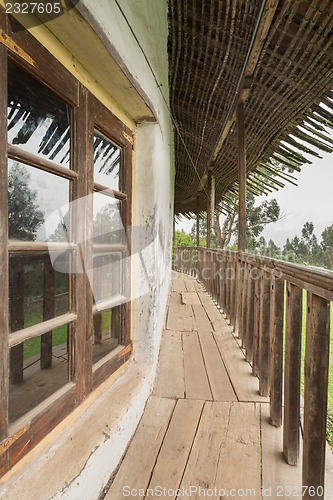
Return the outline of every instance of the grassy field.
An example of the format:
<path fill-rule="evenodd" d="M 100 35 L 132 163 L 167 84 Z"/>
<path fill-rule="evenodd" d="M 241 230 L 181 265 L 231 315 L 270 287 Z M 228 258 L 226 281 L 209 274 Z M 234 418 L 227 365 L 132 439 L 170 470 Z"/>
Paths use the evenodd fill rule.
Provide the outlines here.
<path fill-rule="evenodd" d="M 36 355 L 40 354 L 41 346 L 41 337 L 37 337 L 24 342 L 23 353 L 24 361 Z M 53 347 L 66 343 L 67 343 L 67 324 L 53 331 L 52 339 L 52 343 Z M 31 326 L 41 322 L 43 317 L 38 313 L 33 313 L 28 316 L 25 321 L 25 327 Z M 110 311 L 102 311 L 102 331 L 106 330 L 110 328 Z"/>

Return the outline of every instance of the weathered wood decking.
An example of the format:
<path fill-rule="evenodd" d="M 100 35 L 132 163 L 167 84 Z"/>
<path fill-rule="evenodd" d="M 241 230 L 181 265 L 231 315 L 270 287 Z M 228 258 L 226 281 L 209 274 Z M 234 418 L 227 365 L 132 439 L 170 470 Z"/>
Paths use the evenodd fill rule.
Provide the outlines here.
<path fill-rule="evenodd" d="M 259 384 L 244 356 L 243 352 L 229 325 L 200 283 L 185 274 L 174 273 L 169 298 L 154 390 L 148 401 L 144 414 L 118 470 L 111 481 L 110 488 L 105 498 L 111 500 L 139 496 L 143 498 L 142 491 L 149 489 L 145 498 L 157 496 L 164 487 L 164 497 L 171 498 L 183 497 L 198 498 L 250 497 L 260 499 L 263 487 L 263 497 L 275 498 L 289 496 L 302 499 L 302 466 L 287 466 L 282 454 L 282 428 L 275 428 L 269 424 L 269 400 L 259 396 Z M 330 498 L 331 473 L 328 469 L 326 498 Z"/>

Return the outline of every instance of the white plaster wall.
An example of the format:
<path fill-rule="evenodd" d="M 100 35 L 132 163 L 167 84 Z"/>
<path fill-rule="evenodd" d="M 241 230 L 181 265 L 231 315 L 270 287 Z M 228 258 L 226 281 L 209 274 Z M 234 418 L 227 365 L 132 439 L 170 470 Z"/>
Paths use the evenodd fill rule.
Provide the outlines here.
<path fill-rule="evenodd" d="M 133 173 L 134 201 L 134 225 L 145 228 L 143 240 L 133 236 L 134 252 L 142 248 L 142 258 L 136 252 L 133 280 L 135 301 L 134 318 L 134 358 L 119 378 L 100 395 L 92 397 L 67 420 L 61 428 L 53 430 L 54 438 L 45 445 L 27 455 L 0 484 L 0 498 L 36 500 L 49 498 L 96 499 L 119 461 L 138 423 L 153 385 L 165 312 L 171 271 L 170 250 L 172 237 L 173 195 L 174 176 L 172 146 L 172 132 L 168 108 L 166 104 L 168 93 L 167 62 L 167 0 L 119 0 L 120 10 L 115 0 L 82 0 L 79 4 L 81 13 L 93 28 L 118 63 L 140 91 L 155 114 L 156 122 L 144 122 L 136 125 L 135 169 Z"/>
<path fill-rule="evenodd" d="M 134 318 L 134 357 L 138 362 L 156 364 L 158 353 L 169 284 L 170 268 L 170 248 L 172 237 L 173 190 L 174 180 L 172 145 L 172 131 L 168 104 L 167 15 L 167 0 L 82 0 L 77 7 L 127 74 L 146 98 L 155 114 L 157 123 L 142 123 L 137 125 L 135 175 L 135 212 L 134 225 L 147 228 L 146 241 L 155 240 L 141 254 L 144 260 L 143 266 L 140 255 L 136 254 L 135 261 L 135 295 L 136 299 Z M 142 239 L 136 240 L 134 235 L 134 250 L 147 246 Z"/>

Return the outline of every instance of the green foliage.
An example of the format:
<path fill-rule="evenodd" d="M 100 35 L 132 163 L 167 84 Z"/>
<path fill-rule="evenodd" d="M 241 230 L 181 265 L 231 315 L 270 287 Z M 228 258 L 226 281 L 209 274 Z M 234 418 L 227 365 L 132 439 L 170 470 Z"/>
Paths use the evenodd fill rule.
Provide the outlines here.
<path fill-rule="evenodd" d="M 32 190 L 29 186 L 30 175 L 26 167 L 20 165 L 16 161 L 10 168 L 8 176 L 8 233 L 9 239 L 25 241 L 35 240 L 37 231 L 40 226 L 44 221 L 44 213 L 38 209 L 37 198 L 37 191 Z"/>
<path fill-rule="evenodd" d="M 178 246 L 194 246 L 196 245 L 193 241 L 190 235 L 187 234 L 183 231 L 185 230 L 179 231 L 177 230 L 175 233 L 175 245 Z"/>

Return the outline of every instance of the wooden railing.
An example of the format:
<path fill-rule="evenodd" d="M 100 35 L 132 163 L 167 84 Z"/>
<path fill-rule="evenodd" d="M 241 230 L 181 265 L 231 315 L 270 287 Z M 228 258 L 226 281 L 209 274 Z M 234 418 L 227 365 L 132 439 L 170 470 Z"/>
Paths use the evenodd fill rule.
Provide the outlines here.
<path fill-rule="evenodd" d="M 333 272 L 316 269 L 266 257 L 238 252 L 216 250 L 199 247 L 175 247 L 173 253 L 173 269 L 190 274 L 200 280 L 225 315 L 241 340 L 247 360 L 252 366 L 252 373 L 259 378 L 259 389 L 261 396 L 270 396 L 270 423 L 277 427 L 283 425 L 283 453 L 288 464 L 298 464 L 300 444 L 301 356 L 303 307 L 306 307 L 306 328 L 304 374 L 304 405 L 303 442 L 303 486 L 312 487 L 305 491 L 304 498 L 323 498 L 325 463 L 330 330 L 330 303 L 333 299 Z M 284 377 L 283 372 L 283 351 L 284 355 Z"/>

